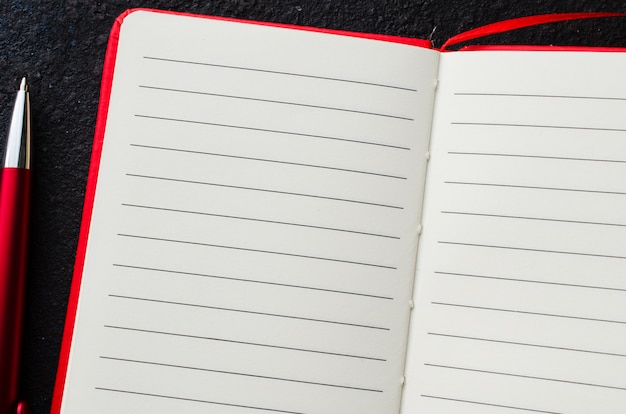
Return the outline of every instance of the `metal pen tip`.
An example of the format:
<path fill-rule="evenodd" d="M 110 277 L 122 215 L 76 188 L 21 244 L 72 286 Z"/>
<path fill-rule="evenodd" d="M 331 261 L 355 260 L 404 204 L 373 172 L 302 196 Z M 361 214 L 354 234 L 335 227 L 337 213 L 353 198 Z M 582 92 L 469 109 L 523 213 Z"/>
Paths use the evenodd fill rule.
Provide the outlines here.
<path fill-rule="evenodd" d="M 6 147 L 3 168 L 21 168 L 30 169 L 30 109 L 28 88 L 25 76 L 21 81 L 20 88 L 17 92 L 12 116 L 6 143 Z"/>

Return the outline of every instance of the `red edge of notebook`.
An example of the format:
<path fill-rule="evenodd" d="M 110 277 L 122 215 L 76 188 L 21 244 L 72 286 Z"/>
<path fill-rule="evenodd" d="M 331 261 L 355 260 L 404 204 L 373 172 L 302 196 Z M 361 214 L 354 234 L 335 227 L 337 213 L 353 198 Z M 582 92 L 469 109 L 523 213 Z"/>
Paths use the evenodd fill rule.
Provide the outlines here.
<path fill-rule="evenodd" d="M 71 340 L 73 333 L 79 293 L 91 219 L 103 142 L 114 69 L 120 29 L 122 21 L 131 12 L 129 11 L 121 15 L 115 20 L 108 42 L 103 70 L 98 111 L 96 122 L 92 153 L 89 170 L 82 218 L 74 269 L 69 298 L 57 372 L 51 407 L 51 413 L 60 413 L 61 405 L 69 359 Z"/>
<path fill-rule="evenodd" d="M 543 46 L 533 45 L 469 45 L 458 50 L 455 52 L 488 51 L 520 51 L 539 52 L 543 51 L 548 52 L 556 52 L 560 51 L 567 52 L 619 52 L 623 53 L 626 52 L 626 47 L 600 47 L 578 46 L 559 46 L 547 45 Z"/>
<path fill-rule="evenodd" d="M 138 11 L 145 11 L 244 23 L 347 36 L 358 37 L 428 48 L 432 48 L 431 43 L 426 40 L 386 35 L 363 33 L 281 24 L 193 14 L 139 8 L 128 10 L 119 16 L 115 21 L 110 34 L 104 61 L 99 103 L 91 158 L 85 196 L 82 219 L 75 263 L 68 304 L 57 372 L 51 407 L 51 414 L 59 414 L 62 402 L 76 315 L 89 234 L 97 181 L 105 131 L 121 26 L 125 18 L 132 13 Z"/>
<path fill-rule="evenodd" d="M 246 20 L 222 17 L 195 15 L 195 14 L 138 8 L 127 10 L 115 20 L 108 42 L 103 69 L 100 97 L 90 164 L 75 264 L 69 299 L 57 373 L 50 414 L 60 414 L 76 314 L 93 208 L 110 98 L 120 32 L 123 21 L 129 14 L 138 11 L 146 11 L 268 26 L 363 38 L 423 47 L 432 48 L 430 41 L 419 39 L 386 35 L 364 33 Z M 439 50 L 448 52 L 447 47 L 459 43 L 476 39 L 485 36 L 540 24 L 569 20 L 603 17 L 626 17 L 624 13 L 568 13 L 570 14 L 534 16 L 508 20 L 465 32 L 450 39 Z M 549 46 L 509 46 L 490 45 L 486 46 L 470 46 L 459 49 L 462 51 L 489 50 L 562 51 L 626 52 L 626 48 Z"/>
<path fill-rule="evenodd" d="M 484 37 L 511 31 L 544 24 L 586 19 L 605 18 L 626 17 L 626 13 L 590 12 L 582 12 L 580 13 L 563 13 L 539 15 L 521 17 L 502 21 L 483 26 L 461 33 L 450 38 L 443 44 L 439 50 L 443 52 L 449 52 L 448 48 L 451 46 L 475 40 Z M 497 45 L 493 45 L 481 46 L 474 45 L 461 48 L 459 51 L 562 51 L 584 51 L 607 52 L 625 52 L 626 48 L 598 47 L 560 46 Z"/>

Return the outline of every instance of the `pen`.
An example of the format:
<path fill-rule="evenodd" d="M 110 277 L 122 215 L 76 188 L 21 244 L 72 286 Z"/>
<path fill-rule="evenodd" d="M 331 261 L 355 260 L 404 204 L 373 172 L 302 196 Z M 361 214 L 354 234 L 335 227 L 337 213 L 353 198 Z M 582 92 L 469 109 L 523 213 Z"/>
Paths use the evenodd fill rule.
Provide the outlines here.
<path fill-rule="evenodd" d="M 0 177 L 0 414 L 25 414 L 27 410 L 26 404 L 18 400 L 18 379 L 22 316 L 25 285 L 30 179 L 30 111 L 29 96 L 25 79 L 23 77 L 16 99 L 6 144 L 5 155 Z"/>

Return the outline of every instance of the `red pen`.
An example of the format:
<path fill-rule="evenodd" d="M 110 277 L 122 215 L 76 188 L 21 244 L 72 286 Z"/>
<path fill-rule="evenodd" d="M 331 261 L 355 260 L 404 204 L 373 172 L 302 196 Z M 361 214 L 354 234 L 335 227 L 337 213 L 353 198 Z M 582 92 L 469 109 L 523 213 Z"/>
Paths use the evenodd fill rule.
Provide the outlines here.
<path fill-rule="evenodd" d="M 26 404 L 18 399 L 18 381 L 21 332 L 26 270 L 26 260 L 30 183 L 30 105 L 25 77 L 21 83 L 16 99 L 5 150 L 5 157 L 0 176 L 0 414 L 25 414 L 27 410 Z"/>

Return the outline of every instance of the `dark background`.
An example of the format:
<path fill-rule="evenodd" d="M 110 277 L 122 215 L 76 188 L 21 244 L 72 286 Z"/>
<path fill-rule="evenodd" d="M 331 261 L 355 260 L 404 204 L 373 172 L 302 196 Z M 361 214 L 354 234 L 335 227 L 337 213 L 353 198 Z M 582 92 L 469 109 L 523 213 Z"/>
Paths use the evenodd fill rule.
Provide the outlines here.
<path fill-rule="evenodd" d="M 5 140 L 13 100 L 22 76 L 27 76 L 30 87 L 33 118 L 33 196 L 21 385 L 22 394 L 31 403 L 34 414 L 49 412 L 76 249 L 99 95 L 100 77 L 109 31 L 115 18 L 127 8 L 145 7 L 309 26 L 431 39 L 437 47 L 451 36 L 482 25 L 510 18 L 543 13 L 591 11 L 609 11 L 626 12 L 626 0 L 567 1 L 563 0 L 536 1 L 438 0 L 219 0 L 212 1 L 184 0 L 139 1 L 123 0 L 90 1 L 83 0 L 0 0 L 0 143 Z M 488 43 L 626 46 L 626 18 L 612 18 L 554 24 L 513 32 L 484 40 Z"/>

